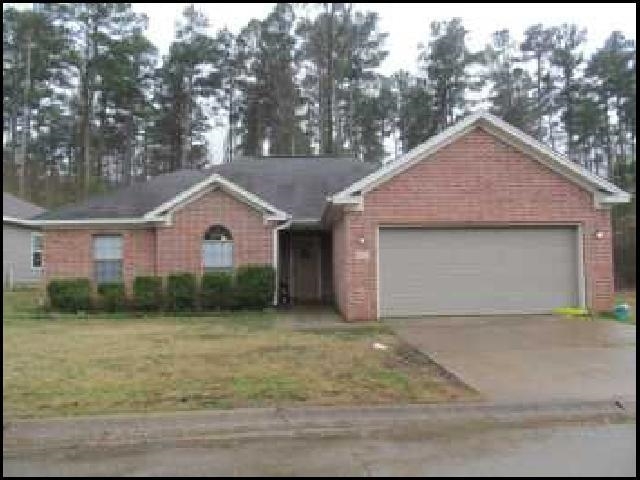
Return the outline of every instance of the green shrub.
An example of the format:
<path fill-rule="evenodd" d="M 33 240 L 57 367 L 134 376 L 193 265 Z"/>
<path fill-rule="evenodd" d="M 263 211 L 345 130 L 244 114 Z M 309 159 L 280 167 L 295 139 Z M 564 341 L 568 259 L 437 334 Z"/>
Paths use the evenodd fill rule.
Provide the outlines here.
<path fill-rule="evenodd" d="M 98 285 L 97 289 L 100 299 L 100 308 L 108 312 L 113 312 L 125 310 L 126 304 L 125 287 L 123 283 L 119 282 L 113 282 L 111 283 L 103 283 Z"/>
<path fill-rule="evenodd" d="M 91 289 L 89 280 L 84 278 L 77 278 L 73 279 L 54 279 L 50 281 L 47 286 L 47 291 L 52 309 L 67 312 L 87 311 L 91 306 Z"/>
<path fill-rule="evenodd" d="M 182 273 L 178 274 L 172 274 L 167 277 L 166 295 L 167 307 L 173 311 L 187 311 L 195 308 L 197 290 L 196 287 L 196 279 L 193 273 Z"/>
<path fill-rule="evenodd" d="M 273 297 L 275 276 L 275 272 L 272 266 L 268 265 L 248 265 L 239 268 L 236 275 L 235 290 L 235 302 L 238 307 L 247 308 L 264 308 L 271 304 Z"/>
<path fill-rule="evenodd" d="M 133 300 L 135 308 L 140 310 L 147 311 L 158 310 L 162 305 L 163 300 L 162 279 L 161 277 L 153 276 L 139 276 L 134 279 L 133 286 Z"/>
<path fill-rule="evenodd" d="M 205 309 L 225 309 L 233 306 L 233 278 L 231 274 L 227 272 L 206 272 L 202 278 L 200 292 L 201 306 Z"/>

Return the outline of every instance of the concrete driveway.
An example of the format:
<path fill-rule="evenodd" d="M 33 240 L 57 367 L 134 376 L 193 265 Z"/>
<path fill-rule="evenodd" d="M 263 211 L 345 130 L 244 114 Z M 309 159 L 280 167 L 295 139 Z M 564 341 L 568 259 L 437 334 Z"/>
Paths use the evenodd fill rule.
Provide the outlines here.
<path fill-rule="evenodd" d="M 596 321 L 533 315 L 529 316 L 455 317 L 433 317 L 383 320 L 403 339 L 430 357 L 490 400 L 606 399 L 621 395 L 635 397 L 636 385 L 636 326 L 610 321 Z"/>

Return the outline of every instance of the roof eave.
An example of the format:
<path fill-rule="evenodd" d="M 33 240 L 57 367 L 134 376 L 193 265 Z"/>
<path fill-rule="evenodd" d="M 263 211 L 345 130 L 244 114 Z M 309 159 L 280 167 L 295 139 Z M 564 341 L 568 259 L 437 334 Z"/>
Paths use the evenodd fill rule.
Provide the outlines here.
<path fill-rule="evenodd" d="M 77 219 L 48 219 L 30 220 L 28 225 L 40 227 L 59 226 L 59 227 L 66 226 L 70 227 L 79 226 L 90 226 L 113 225 L 149 225 L 166 222 L 165 216 L 148 219 L 141 217 L 117 218 L 99 218 Z"/>
<path fill-rule="evenodd" d="M 28 227 L 33 227 L 37 226 L 32 222 L 34 222 L 33 220 L 25 219 L 20 218 L 6 215 L 3 215 L 3 223 L 8 223 L 21 226 Z"/>
<path fill-rule="evenodd" d="M 611 195 L 605 195 L 600 198 L 599 201 L 602 204 L 625 204 L 631 202 L 631 194 L 626 192 L 622 191 L 618 193 Z"/>

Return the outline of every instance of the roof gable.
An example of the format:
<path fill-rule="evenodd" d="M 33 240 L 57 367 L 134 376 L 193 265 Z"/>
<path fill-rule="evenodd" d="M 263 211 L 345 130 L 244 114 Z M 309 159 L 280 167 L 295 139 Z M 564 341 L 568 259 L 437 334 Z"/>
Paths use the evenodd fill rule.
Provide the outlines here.
<path fill-rule="evenodd" d="M 572 181 L 594 193 L 597 202 L 606 203 L 627 203 L 631 196 L 613 184 L 581 167 L 528 135 L 489 113 L 481 112 L 469 116 L 398 158 L 386 164 L 379 169 L 329 198 L 332 203 L 359 203 L 362 195 L 399 174 L 419 162 L 426 159 L 444 147 L 452 143 L 475 128 L 479 127 L 520 151 L 537 160 Z"/>
<path fill-rule="evenodd" d="M 153 220 L 161 216 L 168 215 L 187 204 L 195 200 L 208 191 L 213 187 L 218 186 L 237 199 L 258 210 L 269 215 L 268 218 L 274 220 L 285 220 L 291 216 L 257 196 L 223 177 L 219 173 L 215 173 L 198 183 L 155 208 L 144 215 L 144 219 Z"/>

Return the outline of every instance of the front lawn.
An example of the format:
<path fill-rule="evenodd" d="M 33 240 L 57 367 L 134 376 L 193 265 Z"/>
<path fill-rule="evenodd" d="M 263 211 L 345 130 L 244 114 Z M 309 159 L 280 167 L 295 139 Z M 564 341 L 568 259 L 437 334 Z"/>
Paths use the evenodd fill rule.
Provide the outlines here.
<path fill-rule="evenodd" d="M 104 319 L 61 317 L 57 320 L 6 315 L 3 322 L 3 414 L 10 417 L 29 417 L 126 412 L 141 412 L 302 404 L 331 405 L 438 402 L 474 397 L 464 387 L 447 379 L 434 367 L 407 354 L 397 338 L 382 325 L 348 330 L 293 331 L 279 322 L 274 313 L 236 313 L 217 317 L 181 318 L 165 317 Z M 16 311 L 19 297 L 25 292 L 12 292 L 4 295 L 5 305 Z M 373 348 L 375 341 L 390 346 L 386 351 Z"/>

